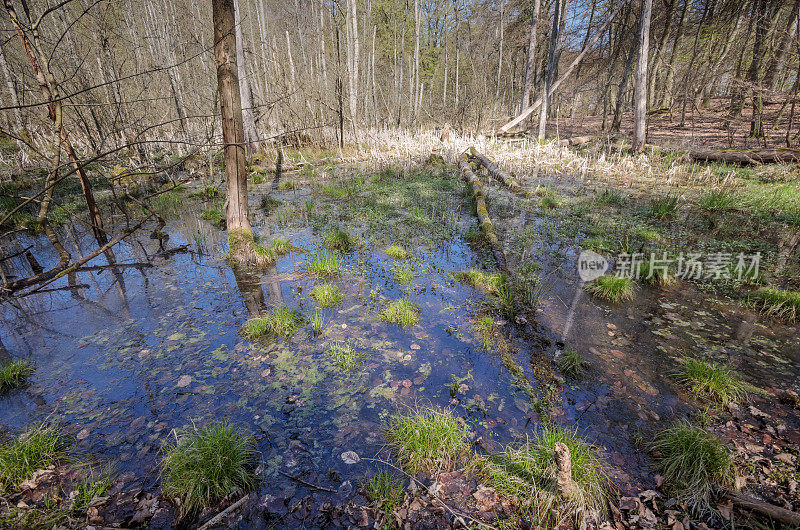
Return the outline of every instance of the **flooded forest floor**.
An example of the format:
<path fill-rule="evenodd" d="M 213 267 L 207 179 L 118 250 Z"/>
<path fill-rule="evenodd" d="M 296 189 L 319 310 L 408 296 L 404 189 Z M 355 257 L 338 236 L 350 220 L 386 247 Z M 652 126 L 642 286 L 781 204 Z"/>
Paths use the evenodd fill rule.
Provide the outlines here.
<path fill-rule="evenodd" d="M 14 484 L 3 478 L 0 527 L 197 527 L 238 499 L 245 491 L 187 515 L 162 489 L 166 448 L 183 434 L 219 420 L 255 437 L 257 485 L 223 524 L 239 528 L 454 527 L 775 528 L 780 524 L 736 506 L 718 490 L 701 504 L 663 469 L 664 449 L 654 445 L 666 428 L 693 425 L 712 435 L 728 449 L 735 470 L 719 482 L 789 511 L 799 511 L 800 347 L 796 312 L 772 311 L 758 294 L 766 288 L 800 291 L 800 194 L 796 167 L 697 165 L 669 152 L 632 157 L 614 146 L 589 144 L 576 151 L 521 142 L 476 140 L 478 148 L 515 175 L 523 191 L 510 191 L 479 171 L 491 217 L 508 260 L 509 275 L 500 274 L 476 218 L 471 192 L 460 178 L 456 158 L 468 143 L 408 154 L 399 148 L 370 158 L 287 148 L 284 173 L 276 179 L 272 154 L 252 162 L 249 194 L 253 229 L 259 242 L 275 252 L 275 264 L 259 271 L 230 265 L 221 184 L 206 174 L 190 180 L 186 169 L 172 176 L 188 180 L 150 203 L 168 222 L 151 222 L 103 255 L 39 290 L 3 299 L 0 359 L 26 360 L 35 369 L 24 386 L 0 394 L 0 443 L 9 448 L 29 429 L 58 429 L 63 456 Z M 621 301 L 611 303 L 578 276 L 576 261 L 589 249 L 618 269 L 630 255 L 693 256 L 708 267 L 691 278 L 678 269 L 626 283 Z M 583 453 L 604 499 L 571 505 L 544 494 L 556 484 L 548 437 L 555 432 L 573 451 L 573 478 L 582 489 Z M 18 230 L 3 245 L 6 278 L 30 276 L 34 262 L 46 270 L 59 260 L 47 238 L 33 230 Z M 74 255 L 86 255 L 97 247 L 88 224 L 66 194 L 59 198 L 57 234 Z M 400 429 L 414 417 L 442 422 L 458 432 L 454 446 L 418 461 L 408 443 L 421 428 Z M 255 334 L 253 320 L 270 318 L 282 310 L 291 322 L 276 332 Z M 125 227 L 126 217 L 107 195 L 103 203 L 107 225 Z M 521 469 L 530 453 L 533 444 L 550 451 L 541 470 Z M 727 391 L 691 371 L 726 373 Z M 8 187 L 3 195 L 25 194 Z"/>

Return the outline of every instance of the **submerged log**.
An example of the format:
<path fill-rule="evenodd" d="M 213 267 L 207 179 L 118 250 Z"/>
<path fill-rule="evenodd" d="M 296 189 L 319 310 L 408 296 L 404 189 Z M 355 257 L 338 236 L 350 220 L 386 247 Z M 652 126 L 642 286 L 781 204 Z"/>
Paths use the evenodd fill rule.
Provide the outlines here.
<path fill-rule="evenodd" d="M 476 204 L 476 212 L 482 229 L 486 238 L 489 243 L 496 262 L 499 269 L 504 272 L 508 270 L 503 248 L 495 232 L 494 227 L 489 217 L 482 186 L 479 180 L 472 170 L 467 153 L 465 152 L 459 157 L 459 167 L 461 171 L 461 177 L 471 188 L 473 197 Z"/>
<path fill-rule="evenodd" d="M 800 527 L 800 513 L 794 512 L 789 510 L 754 498 L 747 495 L 729 490 L 725 490 L 725 496 L 738 506 L 745 509 L 755 511 L 767 516 L 776 521 L 789 525 L 794 528 Z"/>
<path fill-rule="evenodd" d="M 800 150 L 792 149 L 771 149 L 749 150 L 725 150 L 703 149 L 696 149 L 688 151 L 688 156 L 693 160 L 697 161 L 712 162 L 724 162 L 742 165 L 755 165 L 769 163 L 789 163 L 800 162 Z"/>
<path fill-rule="evenodd" d="M 523 189 L 519 184 L 508 172 L 504 170 L 493 161 L 486 156 L 478 152 L 474 147 L 470 147 L 469 152 L 471 158 L 479 162 L 487 171 L 490 176 L 508 188 L 516 193 L 522 193 Z"/>

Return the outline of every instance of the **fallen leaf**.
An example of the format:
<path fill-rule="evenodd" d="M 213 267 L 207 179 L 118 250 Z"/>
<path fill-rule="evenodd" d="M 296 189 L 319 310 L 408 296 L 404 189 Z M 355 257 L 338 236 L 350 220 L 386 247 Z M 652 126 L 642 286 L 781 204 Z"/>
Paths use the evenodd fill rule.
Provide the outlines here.
<path fill-rule="evenodd" d="M 341 458 L 345 464 L 351 465 L 357 463 L 361 460 L 359 455 L 353 451 L 347 451 L 341 454 Z"/>
<path fill-rule="evenodd" d="M 177 385 L 178 388 L 182 388 L 188 386 L 192 381 L 192 377 L 189 375 L 184 375 L 179 378 Z"/>

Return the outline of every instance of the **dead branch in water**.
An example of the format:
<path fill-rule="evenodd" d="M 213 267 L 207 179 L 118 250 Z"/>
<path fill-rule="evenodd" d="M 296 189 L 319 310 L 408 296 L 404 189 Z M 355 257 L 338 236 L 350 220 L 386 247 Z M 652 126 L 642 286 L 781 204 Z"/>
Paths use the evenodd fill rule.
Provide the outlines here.
<path fill-rule="evenodd" d="M 459 167 L 461 171 L 461 178 L 470 186 L 476 205 L 476 213 L 485 236 L 490 245 L 495 260 L 499 269 L 504 272 L 508 271 L 505 255 L 501 244 L 495 232 L 494 227 L 489 217 L 482 185 L 477 177 L 471 169 L 467 153 L 465 152 L 459 158 Z"/>

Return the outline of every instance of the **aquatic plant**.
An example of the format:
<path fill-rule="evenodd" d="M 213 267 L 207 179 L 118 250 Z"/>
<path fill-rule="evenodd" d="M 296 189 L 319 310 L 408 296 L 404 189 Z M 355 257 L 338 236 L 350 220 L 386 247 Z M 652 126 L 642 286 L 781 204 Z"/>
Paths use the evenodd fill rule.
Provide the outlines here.
<path fill-rule="evenodd" d="M 326 248 L 330 250 L 337 250 L 346 251 L 351 249 L 354 245 L 354 240 L 349 234 L 337 228 L 326 232 L 323 235 L 323 243 Z"/>
<path fill-rule="evenodd" d="M 411 473 L 440 471 L 450 469 L 459 459 L 467 454 L 470 446 L 468 442 L 470 431 L 469 427 L 454 416 L 450 410 L 442 410 L 431 408 L 421 408 L 393 416 L 387 431 L 387 436 L 400 464 Z"/>
<path fill-rule="evenodd" d="M 295 249 L 291 242 L 285 239 L 279 238 L 273 240 L 270 249 L 275 256 L 281 256 L 286 254 Z"/>
<path fill-rule="evenodd" d="M 180 500 L 179 508 L 182 515 L 190 514 L 202 508 L 209 507 L 235 491 L 247 491 L 255 485 L 256 478 L 253 472 L 257 462 L 254 438 L 241 433 L 228 423 L 215 423 L 198 429 L 190 429 L 176 435 L 176 442 L 167 444 L 164 450 L 166 456 L 162 463 L 162 481 L 164 494 L 167 498 Z"/>
<path fill-rule="evenodd" d="M 226 220 L 225 214 L 218 208 L 209 208 L 202 213 L 201 216 L 202 219 L 210 221 L 214 223 L 221 223 Z"/>
<path fill-rule="evenodd" d="M 397 265 L 393 267 L 393 277 L 396 282 L 402 284 L 406 284 L 410 283 L 415 279 L 417 275 L 413 268 L 406 264 L 401 265 Z"/>
<path fill-rule="evenodd" d="M 493 349 L 495 342 L 494 336 L 496 327 L 494 319 L 489 315 L 482 315 L 477 318 L 473 326 L 474 330 L 481 342 L 481 347 L 485 350 L 489 351 Z"/>
<path fill-rule="evenodd" d="M 678 280 L 676 276 L 670 272 L 668 268 L 657 266 L 649 259 L 645 259 L 641 264 L 639 274 L 640 272 L 640 278 L 648 283 L 662 287 L 667 287 L 676 284 Z M 656 259 L 661 254 L 657 252 L 656 255 Z"/>
<path fill-rule="evenodd" d="M 731 208 L 733 204 L 734 198 L 732 194 L 722 190 L 709 190 L 701 196 L 698 202 L 698 206 L 702 209 L 708 211 L 723 211 Z"/>
<path fill-rule="evenodd" d="M 405 248 L 399 245 L 391 245 L 385 248 L 385 253 L 392 258 L 397 260 L 401 260 L 408 259 L 409 255 Z"/>
<path fill-rule="evenodd" d="M 631 301 L 634 297 L 634 288 L 631 278 L 625 277 L 619 277 L 608 275 L 604 275 L 591 282 L 586 284 L 584 288 L 591 295 L 602 300 L 614 303 L 619 303 L 625 301 Z"/>
<path fill-rule="evenodd" d="M 589 366 L 589 364 L 580 354 L 577 350 L 571 347 L 567 347 L 559 356 L 556 363 L 559 370 L 566 376 L 575 379 L 580 378 L 586 371 Z"/>
<path fill-rule="evenodd" d="M 511 319 L 516 315 L 516 311 L 513 294 L 510 285 L 504 283 L 503 285 L 498 286 L 495 292 L 496 298 L 493 303 L 494 307 L 506 318 Z"/>
<path fill-rule="evenodd" d="M 317 284 L 311 291 L 310 295 L 316 302 L 320 308 L 326 308 L 338 305 L 344 300 L 344 296 L 338 285 L 331 283 Z"/>
<path fill-rule="evenodd" d="M 407 298 L 403 298 L 391 302 L 381 311 L 380 316 L 381 319 L 391 323 L 398 324 L 403 327 L 413 326 L 419 322 L 420 316 L 420 309 L 416 304 Z"/>
<path fill-rule="evenodd" d="M 92 469 L 88 475 L 82 478 L 75 489 L 72 498 L 72 502 L 70 506 L 70 512 L 75 516 L 80 516 L 85 515 L 92 500 L 96 497 L 101 497 L 105 496 L 114 481 L 114 477 L 110 466 L 104 466 L 96 475 Z"/>
<path fill-rule="evenodd" d="M 340 265 L 338 257 L 335 253 L 317 253 L 308 257 L 304 266 L 306 274 L 320 278 L 332 278 L 340 275 Z"/>
<path fill-rule="evenodd" d="M 765 287 L 760 289 L 753 294 L 757 308 L 764 314 L 794 323 L 800 321 L 800 292 L 781 289 L 773 287 Z"/>
<path fill-rule="evenodd" d="M 572 520 L 577 528 L 583 527 L 586 520 L 599 519 L 605 515 L 608 491 L 608 481 L 604 463 L 597 449 L 573 432 L 569 432 L 557 425 L 545 425 L 539 435 L 518 447 L 510 447 L 502 454 L 481 458 L 478 466 L 484 483 L 495 488 L 498 492 L 520 499 L 522 512 L 533 520 L 537 526 L 550 528 L 559 527 L 568 520 Z M 573 488 L 567 501 L 562 501 L 556 487 L 558 471 L 554 456 L 557 443 L 565 444 L 571 457 L 571 475 Z"/>
<path fill-rule="evenodd" d="M 719 487 L 729 486 L 734 481 L 735 473 L 730 452 L 720 440 L 710 433 L 702 429 L 683 422 L 661 431 L 657 436 L 651 446 L 658 466 L 664 478 L 665 485 L 680 498 L 701 509 L 708 507 L 713 495 Z"/>
<path fill-rule="evenodd" d="M 370 501 L 373 508 L 382 514 L 383 519 L 381 528 L 388 529 L 397 527 L 394 523 L 393 516 L 394 511 L 402 504 L 404 495 L 402 482 L 387 471 L 382 469 L 375 474 L 365 479 L 362 484 L 368 500 Z"/>
<path fill-rule="evenodd" d="M 331 346 L 330 353 L 332 357 L 340 369 L 346 372 L 353 372 L 361 367 L 361 361 L 366 353 L 355 347 L 350 340 L 345 342 L 336 343 Z"/>
<path fill-rule="evenodd" d="M 624 195 L 615 189 L 608 188 L 601 191 L 595 198 L 595 203 L 599 206 L 604 206 L 608 205 L 613 206 L 624 206 L 627 201 Z"/>
<path fill-rule="evenodd" d="M 460 282 L 468 284 L 475 288 L 480 289 L 495 294 L 507 283 L 507 278 L 505 274 L 501 272 L 486 273 L 474 268 L 467 271 L 461 271 L 456 274 L 456 278 Z"/>
<path fill-rule="evenodd" d="M 267 336 L 277 337 L 284 336 L 291 336 L 296 332 L 302 320 L 302 316 L 285 305 L 280 305 L 262 315 L 250 319 L 243 325 L 240 331 L 246 338 L 252 340 L 260 337 Z"/>
<path fill-rule="evenodd" d="M 668 196 L 664 197 L 651 199 L 648 215 L 659 220 L 665 220 L 674 217 L 677 211 L 679 199 L 677 196 Z"/>
<path fill-rule="evenodd" d="M 715 363 L 697 359 L 687 358 L 683 363 L 680 373 L 682 381 L 698 397 L 723 405 L 738 402 L 746 397 L 751 387 L 742 380 L 737 372 L 729 368 Z"/>
<path fill-rule="evenodd" d="M 322 312 L 316 311 L 310 321 L 312 332 L 316 335 L 320 335 L 324 330 L 327 324 L 326 318 Z"/>
<path fill-rule="evenodd" d="M 65 448 L 61 434 L 55 427 L 42 425 L 33 428 L 19 436 L 17 440 L 8 445 L 0 446 L 0 490 L 4 490 L 10 487 L 16 487 L 38 470 L 53 465 L 65 455 Z"/>
<path fill-rule="evenodd" d="M 11 389 L 23 386 L 27 383 L 27 379 L 35 372 L 35 367 L 27 360 L 13 361 L 0 365 L 0 394 L 1 394 Z"/>

